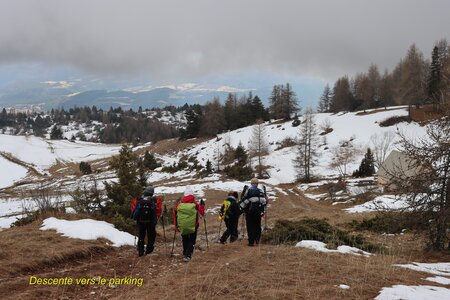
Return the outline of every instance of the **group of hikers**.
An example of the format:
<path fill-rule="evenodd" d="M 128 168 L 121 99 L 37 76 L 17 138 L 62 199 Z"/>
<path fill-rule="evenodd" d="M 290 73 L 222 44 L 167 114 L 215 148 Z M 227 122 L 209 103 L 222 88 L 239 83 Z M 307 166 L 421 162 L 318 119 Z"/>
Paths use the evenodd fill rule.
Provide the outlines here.
<path fill-rule="evenodd" d="M 220 209 L 219 216 L 220 220 L 225 223 L 226 229 L 219 239 L 220 243 L 225 244 L 228 239 L 228 237 L 232 243 L 238 239 L 238 226 L 240 215 L 244 213 L 246 222 L 248 241 L 248 246 L 253 246 L 259 243 L 261 236 L 261 219 L 265 212 L 268 198 L 266 194 L 265 187 L 262 189 L 258 187 L 258 178 L 253 178 L 250 183 L 250 187 L 245 186 L 242 192 L 240 201 L 238 201 L 238 192 L 229 192 Z M 133 199 L 131 206 L 131 215 L 133 219 L 137 221 L 138 235 L 137 249 L 139 256 L 152 253 L 154 249 L 154 244 L 156 236 L 156 227 L 157 221 L 162 217 L 162 201 L 160 197 L 156 197 L 154 187 L 150 186 L 144 189 L 142 195 Z M 183 248 L 183 258 L 186 263 L 191 260 L 196 242 L 197 232 L 200 225 L 200 219 L 205 217 L 205 203 L 203 200 L 197 201 L 191 188 L 186 188 L 184 195 L 180 201 L 178 201 L 173 209 L 173 220 L 175 227 L 174 240 L 177 232 L 181 233 Z M 147 244 L 145 248 L 145 238 L 147 235 Z"/>

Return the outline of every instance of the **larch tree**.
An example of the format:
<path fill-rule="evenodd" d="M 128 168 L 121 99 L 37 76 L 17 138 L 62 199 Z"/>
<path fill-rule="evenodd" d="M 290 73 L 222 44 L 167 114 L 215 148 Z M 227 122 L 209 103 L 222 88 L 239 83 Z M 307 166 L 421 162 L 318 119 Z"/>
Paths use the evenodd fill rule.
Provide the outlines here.
<path fill-rule="evenodd" d="M 393 145 L 396 135 L 394 131 L 386 131 L 381 134 L 374 134 L 370 137 L 370 141 L 372 146 L 374 158 L 374 165 L 378 170 L 381 165 L 385 160 L 393 148 Z"/>
<path fill-rule="evenodd" d="M 286 86 L 282 85 L 275 85 L 272 90 L 272 92 L 269 98 L 270 106 L 270 112 L 273 118 L 278 119 L 283 119 L 287 120 L 291 119 L 291 115 L 299 111 L 298 99 L 296 93 L 292 89 L 291 85 L 287 82 Z"/>
<path fill-rule="evenodd" d="M 283 104 L 282 117 L 286 120 L 290 120 L 292 115 L 297 112 L 299 111 L 298 100 L 296 93 L 293 91 L 291 85 L 288 83 L 286 83 L 286 86 L 282 88 L 282 90 L 281 95 Z"/>
<path fill-rule="evenodd" d="M 251 157 L 256 157 L 258 162 L 256 168 L 257 173 L 259 178 L 263 178 L 263 157 L 268 154 L 268 150 L 267 135 L 264 122 L 262 120 L 258 120 L 256 125 L 253 126 L 252 130 L 252 134 L 250 140 L 249 150 Z"/>
<path fill-rule="evenodd" d="M 220 102 L 219 98 L 215 97 L 212 101 L 205 104 L 203 108 L 203 116 L 201 125 L 200 130 L 200 135 L 205 136 L 212 136 L 217 134 L 223 131 L 226 127 L 225 121 L 223 117 L 224 113 L 223 108 Z"/>
<path fill-rule="evenodd" d="M 400 79 L 398 83 L 397 92 L 397 96 L 399 99 L 399 103 L 403 103 L 411 105 L 422 104 L 426 97 L 426 67 L 422 52 L 421 53 L 414 43 L 409 49 L 406 56 L 401 62 L 402 66 L 401 67 Z"/>
<path fill-rule="evenodd" d="M 408 205 L 407 209 L 414 214 L 416 218 L 422 220 L 429 225 L 429 230 L 428 234 L 430 245 L 433 249 L 450 251 L 450 238 L 449 234 L 450 226 L 450 111 L 447 109 L 445 116 L 428 124 L 426 130 L 426 135 L 421 138 L 411 138 L 400 132 L 399 133 L 400 138 L 399 147 L 408 159 L 409 163 L 406 171 L 400 168 L 392 171 L 391 181 L 398 187 L 400 193 L 404 194 Z"/>
<path fill-rule="evenodd" d="M 350 88 L 350 82 L 348 76 L 343 76 L 337 80 L 333 88 L 333 95 L 331 99 L 330 107 L 330 111 L 335 113 L 344 110 L 351 110 L 352 104 L 354 98 Z"/>
<path fill-rule="evenodd" d="M 283 104 L 281 100 L 281 94 L 282 86 L 280 85 L 274 85 L 271 94 L 269 98 L 270 108 L 269 107 L 272 118 L 278 119 L 282 118 Z"/>
<path fill-rule="evenodd" d="M 330 165 L 330 167 L 337 170 L 342 178 L 345 179 L 348 175 L 348 166 L 355 162 L 356 158 L 360 152 L 360 149 L 356 148 L 351 142 L 342 142 L 341 140 L 340 144 L 331 149 L 331 152 L 333 156 Z"/>
<path fill-rule="evenodd" d="M 309 107 L 305 112 L 302 125 L 300 127 L 299 138 L 296 158 L 294 160 L 294 164 L 297 174 L 297 178 L 306 182 L 310 182 L 312 178 L 312 169 L 316 166 L 318 159 L 318 133 L 317 126 L 314 120 L 314 114 L 313 116 L 312 111 Z"/>

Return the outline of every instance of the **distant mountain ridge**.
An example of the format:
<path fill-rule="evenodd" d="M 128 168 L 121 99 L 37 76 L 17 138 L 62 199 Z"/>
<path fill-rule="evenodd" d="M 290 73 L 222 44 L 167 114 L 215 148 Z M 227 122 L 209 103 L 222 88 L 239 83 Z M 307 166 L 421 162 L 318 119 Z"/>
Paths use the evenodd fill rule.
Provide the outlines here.
<path fill-rule="evenodd" d="M 164 86 L 133 91 L 125 89 L 112 90 L 100 89 L 91 89 L 79 92 L 77 86 L 60 87 L 56 88 L 52 85 L 34 84 L 23 86 L 23 88 L 13 87 L 0 91 L 0 106 L 8 106 L 44 103 L 47 108 L 59 107 L 70 108 L 76 106 L 94 106 L 104 109 L 119 107 L 136 110 L 140 107 L 144 108 L 161 107 L 169 105 L 180 106 L 186 103 L 192 104 L 196 103 L 203 104 L 215 97 L 225 100 L 229 92 L 233 92 L 242 95 L 248 91 L 226 86 L 215 88 L 203 87 L 199 85 L 185 86 Z"/>

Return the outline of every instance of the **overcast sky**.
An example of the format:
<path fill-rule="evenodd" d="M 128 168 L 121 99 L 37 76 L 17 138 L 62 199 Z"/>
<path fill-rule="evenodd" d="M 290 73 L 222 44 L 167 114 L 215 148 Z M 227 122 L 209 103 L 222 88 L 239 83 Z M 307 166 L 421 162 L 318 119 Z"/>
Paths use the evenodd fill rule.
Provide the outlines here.
<path fill-rule="evenodd" d="M 197 0 L 125 1 L 104 0 L 100 1 L 66 0 L 6 1 L 0 0 L 0 65 L 24 62 L 37 62 L 52 65 L 70 65 L 92 74 L 131 74 L 144 73 L 163 80 L 181 78 L 193 81 L 197 78 L 231 72 L 260 71 L 317 78 L 332 82 L 339 76 L 366 70 L 370 63 L 378 64 L 381 70 L 393 67 L 413 42 L 429 57 L 435 41 L 444 38 L 450 39 L 450 1 L 446 0 L 332 0 L 328 1 L 238 0 Z"/>

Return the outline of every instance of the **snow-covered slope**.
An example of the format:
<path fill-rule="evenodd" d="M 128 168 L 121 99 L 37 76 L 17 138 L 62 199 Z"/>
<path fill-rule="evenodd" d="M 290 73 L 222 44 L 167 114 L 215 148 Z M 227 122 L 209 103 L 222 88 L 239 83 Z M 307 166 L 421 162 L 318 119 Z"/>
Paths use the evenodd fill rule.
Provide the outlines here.
<path fill-rule="evenodd" d="M 318 166 L 313 169 L 315 175 L 326 177 L 338 175 L 338 172 L 330 167 L 332 156 L 331 149 L 339 145 L 343 142 L 352 140 L 354 146 L 361 149 L 360 153 L 355 153 L 356 158 L 354 163 L 350 164 L 348 169 L 350 173 L 358 167 L 367 147 L 371 146 L 370 140 L 372 135 L 379 134 L 390 131 L 395 132 L 397 128 L 408 135 L 415 136 L 422 136 L 425 132 L 425 128 L 413 122 L 409 123 L 403 122 L 391 127 L 380 127 L 379 122 L 394 116 L 406 116 L 408 112 L 406 107 L 392 107 L 387 110 L 366 114 L 362 114 L 357 112 L 333 114 L 329 113 L 319 113 L 314 115 L 315 121 L 319 127 L 326 122 L 330 124 L 333 131 L 323 136 L 319 136 L 319 159 Z M 271 178 L 265 182 L 275 184 L 294 182 L 295 178 L 295 170 L 292 162 L 296 155 L 296 146 L 276 150 L 285 138 L 298 139 L 301 126 L 293 127 L 291 121 L 280 124 L 265 123 L 266 139 L 269 144 L 269 155 L 265 156 L 264 164 L 270 166 L 269 173 Z M 235 148 L 241 142 L 248 150 L 253 126 L 243 128 L 219 135 L 219 139 L 215 138 L 188 149 L 177 155 L 185 154 L 191 156 L 196 156 L 199 162 L 204 166 L 209 158 L 213 162 L 219 147 L 223 151 L 223 145 L 227 142 Z"/>
<path fill-rule="evenodd" d="M 44 171 L 53 165 L 57 160 L 66 161 L 88 161 L 111 156 L 118 153 L 121 147 L 114 146 L 83 142 L 71 142 L 64 140 L 53 141 L 31 136 L 26 137 L 22 136 L 13 136 L 0 134 L 0 151 L 5 152 L 12 155 L 16 158 L 34 167 L 40 171 Z M 6 168 L 6 164 L 4 160 L 0 160 L 0 168 L 2 172 L 2 177 L 10 175 L 3 173 Z"/>
<path fill-rule="evenodd" d="M 376 134 L 381 135 L 385 132 L 395 132 L 397 129 L 411 136 L 422 136 L 425 132 L 425 128 L 413 122 L 409 123 L 403 122 L 391 127 L 380 127 L 379 122 L 394 116 L 404 116 L 408 114 L 406 107 L 392 107 L 387 110 L 381 110 L 364 114 L 358 112 L 333 114 L 329 113 L 321 113 L 313 115 L 320 133 L 322 124 L 328 123 L 332 131 L 325 135 L 319 136 L 318 141 L 320 154 L 318 164 L 312 171 L 316 176 L 325 177 L 332 177 L 337 176 L 338 172 L 329 166 L 333 156 L 331 149 L 349 141 L 362 151 L 355 152 L 355 161 L 348 166 L 348 174 L 358 168 L 366 148 L 371 146 L 370 138 Z M 6 152 L 42 171 L 46 170 L 58 160 L 79 162 L 111 156 L 119 152 L 120 147 L 81 142 L 53 141 L 30 136 L 31 137 L 0 135 L 0 151 Z M 298 139 L 301 126 L 293 127 L 291 122 L 264 123 L 266 141 L 269 145 L 269 154 L 264 157 L 264 164 L 269 166 L 268 172 L 271 177 L 264 182 L 271 184 L 289 183 L 295 180 L 296 174 L 293 163 L 297 150 L 295 146 L 291 147 L 279 148 L 282 141 L 288 138 L 293 139 Z M 206 165 L 207 159 L 214 163 L 219 148 L 223 154 L 225 142 L 236 148 L 240 142 L 248 149 L 250 144 L 253 126 L 244 128 L 221 134 L 215 138 L 188 148 L 178 153 L 156 156 L 166 165 L 171 165 L 184 155 L 196 157 L 201 165 Z M 4 180 L 6 184 L 23 177 L 23 172 L 18 175 Z M 5 160 L 0 160 L 0 167 L 6 166 Z"/>
<path fill-rule="evenodd" d="M 15 181 L 19 180 L 24 177 L 27 173 L 27 169 L 21 166 L 11 162 L 0 156 L 0 167 L 1 171 L 0 180 L 0 188 L 11 186 Z"/>

